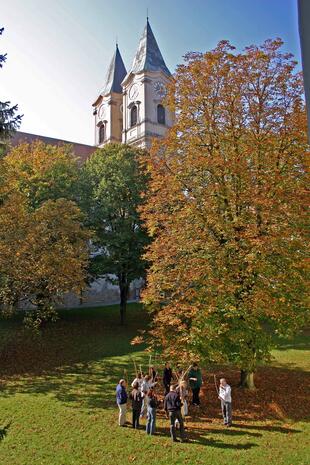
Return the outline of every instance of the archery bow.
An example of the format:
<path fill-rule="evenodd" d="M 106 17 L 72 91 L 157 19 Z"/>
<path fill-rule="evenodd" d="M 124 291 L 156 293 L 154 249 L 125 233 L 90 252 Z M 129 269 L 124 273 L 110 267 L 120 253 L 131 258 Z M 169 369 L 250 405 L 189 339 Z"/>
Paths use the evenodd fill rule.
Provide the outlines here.
<path fill-rule="evenodd" d="M 214 375 L 214 382 L 217 394 L 218 396 L 219 394 L 219 392 L 217 384 L 216 376 L 214 373 L 213 377 Z"/>

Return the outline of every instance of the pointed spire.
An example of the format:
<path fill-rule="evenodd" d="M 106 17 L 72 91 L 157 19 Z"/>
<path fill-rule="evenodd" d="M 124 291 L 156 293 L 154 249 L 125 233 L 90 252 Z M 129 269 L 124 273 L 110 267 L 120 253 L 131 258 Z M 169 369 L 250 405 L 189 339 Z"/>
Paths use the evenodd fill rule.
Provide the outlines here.
<path fill-rule="evenodd" d="M 116 41 L 116 49 L 109 67 L 106 75 L 105 84 L 102 89 L 100 93 L 103 96 L 108 94 L 112 92 L 118 93 L 122 93 L 122 88 L 121 83 L 126 75 L 127 72 L 118 47 L 118 43 Z"/>
<path fill-rule="evenodd" d="M 141 38 L 139 44 L 138 49 L 134 58 L 132 66 L 130 73 L 136 74 L 143 71 L 162 71 L 168 76 L 172 75 L 171 74 L 165 63 L 152 30 L 147 16 L 147 22 Z"/>

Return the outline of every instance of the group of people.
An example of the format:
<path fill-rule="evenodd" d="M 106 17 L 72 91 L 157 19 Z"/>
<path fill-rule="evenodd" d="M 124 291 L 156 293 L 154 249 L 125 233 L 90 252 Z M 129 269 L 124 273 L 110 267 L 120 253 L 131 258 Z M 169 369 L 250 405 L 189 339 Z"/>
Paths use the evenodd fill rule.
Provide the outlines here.
<path fill-rule="evenodd" d="M 192 393 L 191 404 L 194 406 L 200 406 L 200 390 L 203 383 L 201 371 L 197 363 L 193 363 L 191 367 L 187 370 L 179 369 L 174 374 L 168 361 L 163 369 L 162 382 L 164 389 L 164 397 L 163 408 L 170 422 L 170 434 L 171 438 L 174 442 L 178 441 L 176 433 L 178 428 L 180 435 L 180 442 L 186 441 L 184 423 L 185 419 L 188 414 L 189 396 L 188 386 Z M 131 384 L 132 389 L 128 396 L 127 389 L 127 383 L 125 379 L 121 379 L 116 388 L 116 400 L 119 410 L 119 426 L 123 427 L 127 427 L 126 417 L 128 400 L 131 400 L 132 414 L 132 427 L 136 429 L 140 429 L 140 419 L 146 417 L 146 433 L 150 435 L 154 435 L 156 428 L 156 412 L 160 404 L 157 393 L 160 385 L 158 374 L 154 366 L 150 366 L 148 374 L 143 374 L 141 369 L 136 373 L 136 377 Z M 232 424 L 232 409 L 231 388 L 223 377 L 221 378 L 219 387 L 217 390 L 219 399 L 221 403 L 224 424 L 229 428 Z"/>

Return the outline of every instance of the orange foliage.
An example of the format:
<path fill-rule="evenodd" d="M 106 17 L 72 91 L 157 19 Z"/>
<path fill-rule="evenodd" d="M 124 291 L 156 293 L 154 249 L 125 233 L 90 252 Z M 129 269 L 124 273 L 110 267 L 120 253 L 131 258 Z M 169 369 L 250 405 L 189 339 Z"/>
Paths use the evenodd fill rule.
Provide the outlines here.
<path fill-rule="evenodd" d="M 47 146 L 41 143 L 36 143 L 32 145 L 23 144 L 13 149 L 0 163 L 0 192 L 1 196 L 0 213 L 0 299 L 4 310 L 9 310 L 24 300 L 29 301 L 35 305 L 38 311 L 36 323 L 39 327 L 42 320 L 53 315 L 53 306 L 67 291 L 78 292 L 85 286 L 86 270 L 89 254 L 87 242 L 91 235 L 82 227 L 83 216 L 78 206 L 71 200 L 78 177 L 77 165 L 68 148 Z"/>
<path fill-rule="evenodd" d="M 153 148 L 148 167 L 151 178 L 149 195 L 143 213 L 148 230 L 154 239 L 145 256 L 151 264 L 143 299 L 154 313 L 151 341 L 174 357 L 206 356 L 213 360 L 226 361 L 230 357 L 242 368 L 253 370 L 259 361 L 268 358 L 270 342 L 262 324 L 262 318 L 270 318 L 279 332 L 286 333 L 301 326 L 305 320 L 306 280 L 305 276 L 306 168 L 306 119 L 301 75 L 294 70 L 296 64 L 291 55 L 280 52 L 281 40 L 268 40 L 261 47 L 251 46 L 237 55 L 229 42 L 220 42 L 216 49 L 204 54 L 191 53 L 186 56 L 185 64 L 179 66 L 166 101 L 176 115 L 176 122 L 164 141 L 158 141 Z"/>

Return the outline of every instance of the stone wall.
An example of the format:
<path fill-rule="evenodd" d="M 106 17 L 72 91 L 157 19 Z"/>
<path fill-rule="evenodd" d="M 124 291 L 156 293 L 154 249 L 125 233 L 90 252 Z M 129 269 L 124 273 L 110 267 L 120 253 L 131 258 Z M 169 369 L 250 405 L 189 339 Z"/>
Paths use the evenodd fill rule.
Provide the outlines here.
<path fill-rule="evenodd" d="M 112 304 L 120 302 L 119 286 L 112 284 L 110 280 L 105 278 L 100 278 L 96 280 L 79 296 L 73 294 L 69 294 L 64 297 L 64 302 L 62 306 L 66 308 L 82 306 L 90 306 Z M 138 279 L 131 282 L 128 300 L 131 301 L 139 301 L 140 297 L 140 292 L 143 285 L 143 279 Z"/>
<path fill-rule="evenodd" d="M 60 308 L 87 307 L 114 304 L 118 304 L 120 301 L 119 287 L 111 283 L 109 279 L 103 277 L 94 281 L 88 288 L 84 290 L 81 296 L 71 293 L 66 294 L 63 298 L 63 302 L 56 306 Z M 143 279 L 138 279 L 131 282 L 128 301 L 140 301 L 140 293 L 144 283 Z M 34 306 L 28 302 L 22 302 L 19 307 L 20 309 L 25 310 L 34 308 Z M 113 278 L 112 274 L 110 278 Z"/>

